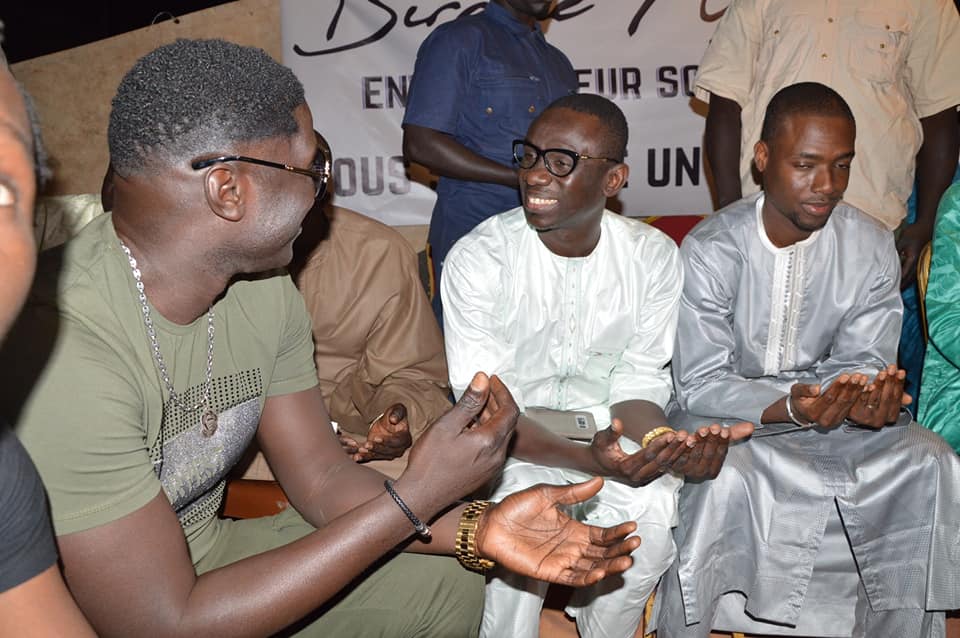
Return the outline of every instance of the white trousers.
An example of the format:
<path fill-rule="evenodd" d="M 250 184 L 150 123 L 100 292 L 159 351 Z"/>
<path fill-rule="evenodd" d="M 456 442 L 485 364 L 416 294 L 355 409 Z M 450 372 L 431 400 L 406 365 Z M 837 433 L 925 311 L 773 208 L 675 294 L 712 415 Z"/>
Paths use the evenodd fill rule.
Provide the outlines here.
<path fill-rule="evenodd" d="M 677 495 L 683 480 L 666 474 L 646 486 L 634 488 L 612 480 L 607 480 L 600 492 L 590 500 L 572 508 L 571 515 L 583 522 L 601 526 L 610 526 L 632 520 L 637 522 L 642 544 L 632 555 L 634 563 L 624 574 L 609 577 L 593 586 L 577 591 L 565 611 L 575 618 L 582 638 L 633 638 L 642 618 L 646 601 L 663 573 L 674 561 L 676 550 L 671 532 L 677 518 Z M 480 638 L 537 638 L 539 634 L 539 619 L 548 584 L 495 568 L 487 578 L 483 618 L 480 633 Z M 502 478 L 490 500 L 498 501 L 510 494 L 539 483 L 572 484 L 588 480 L 590 476 L 577 471 L 538 465 L 509 458 L 505 466 Z"/>

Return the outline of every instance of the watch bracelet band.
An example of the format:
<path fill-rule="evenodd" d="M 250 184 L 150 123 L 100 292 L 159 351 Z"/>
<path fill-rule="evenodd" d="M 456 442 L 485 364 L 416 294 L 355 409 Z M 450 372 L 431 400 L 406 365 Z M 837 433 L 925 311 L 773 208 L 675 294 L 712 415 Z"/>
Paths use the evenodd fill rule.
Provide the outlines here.
<path fill-rule="evenodd" d="M 421 521 L 405 503 L 398 494 L 393 487 L 393 481 L 387 478 L 384 482 L 384 487 L 388 493 L 414 526 L 416 533 L 422 537 L 428 539 L 431 537 L 431 531 L 428 526 Z"/>
<path fill-rule="evenodd" d="M 483 513 L 493 504 L 489 501 L 477 500 L 469 503 L 462 513 L 459 520 L 454 547 L 455 556 L 465 568 L 482 573 L 495 566 L 495 562 L 479 556 L 476 545 L 476 536 L 478 525 Z"/>
<path fill-rule="evenodd" d="M 792 401 L 792 395 L 788 394 L 786 398 L 785 406 L 788 417 L 794 424 L 801 428 L 809 428 L 815 426 L 817 422 L 805 422 L 798 419 L 793 410 Z"/>

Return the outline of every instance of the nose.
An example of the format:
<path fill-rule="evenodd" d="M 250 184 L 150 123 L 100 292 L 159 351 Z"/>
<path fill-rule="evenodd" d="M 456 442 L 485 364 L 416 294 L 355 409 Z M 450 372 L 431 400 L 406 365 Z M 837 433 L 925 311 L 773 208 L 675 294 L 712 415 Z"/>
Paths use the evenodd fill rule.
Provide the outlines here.
<path fill-rule="evenodd" d="M 520 177 L 527 185 L 536 185 L 549 183 L 552 177 L 545 167 L 543 158 L 541 156 L 531 168 L 527 169 L 520 169 Z"/>
<path fill-rule="evenodd" d="M 832 194 L 835 190 L 838 181 L 831 167 L 825 167 L 816 171 L 814 176 L 812 188 L 813 192 L 818 193 Z"/>

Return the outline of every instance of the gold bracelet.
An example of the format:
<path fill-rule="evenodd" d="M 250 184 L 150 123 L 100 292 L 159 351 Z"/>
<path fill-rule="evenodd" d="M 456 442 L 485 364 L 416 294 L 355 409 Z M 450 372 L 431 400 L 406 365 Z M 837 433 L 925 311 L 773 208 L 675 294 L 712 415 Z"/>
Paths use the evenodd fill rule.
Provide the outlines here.
<path fill-rule="evenodd" d="M 455 543 L 455 554 L 460 563 L 468 569 L 482 573 L 496 565 L 493 561 L 480 557 L 476 547 L 476 533 L 481 516 L 493 503 L 486 501 L 479 500 L 470 502 L 461 515 L 459 520 Z"/>
<path fill-rule="evenodd" d="M 662 435 L 675 432 L 675 430 L 668 426 L 660 426 L 651 430 L 644 435 L 641 441 L 641 448 L 645 448 L 656 438 Z"/>

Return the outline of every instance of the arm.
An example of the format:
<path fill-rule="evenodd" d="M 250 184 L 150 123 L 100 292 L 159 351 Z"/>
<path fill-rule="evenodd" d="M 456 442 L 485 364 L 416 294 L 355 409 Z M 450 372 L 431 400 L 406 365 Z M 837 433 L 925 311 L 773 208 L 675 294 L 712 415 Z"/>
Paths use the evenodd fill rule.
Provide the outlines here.
<path fill-rule="evenodd" d="M 388 246 L 365 288 L 371 291 L 366 302 L 357 301 L 376 317 L 371 323 L 359 362 L 348 381 L 354 403 L 367 422 L 371 422 L 398 402 L 405 406 L 411 433 L 416 437 L 430 424 L 450 408 L 447 367 L 443 347 L 443 339 L 420 280 L 416 257 L 403 238 L 396 236 L 392 245 Z"/>
<path fill-rule="evenodd" d="M 718 209 L 742 198 L 741 174 L 742 130 L 741 105 L 748 104 L 753 93 L 756 72 L 755 68 L 762 36 L 761 9 L 757 7 L 755 0 L 733 0 L 718 23 L 700 63 L 695 84 L 695 97 L 709 104 L 704 137 L 704 149 L 714 185 L 715 204 Z"/>
<path fill-rule="evenodd" d="M 862 247 L 856 266 L 871 274 L 860 277 L 857 293 L 836 329 L 828 356 L 815 368 L 820 388 L 825 389 L 844 374 L 860 373 L 872 378 L 897 360 L 897 351 L 901 329 L 902 305 L 899 291 L 900 265 L 893 243 L 892 233 L 871 227 L 872 235 L 862 237 Z M 859 250 L 851 246 L 848 250 Z"/>
<path fill-rule="evenodd" d="M 785 397 L 786 393 L 765 383 L 758 383 L 744 377 L 735 367 L 737 361 L 733 311 L 736 289 L 743 265 L 732 257 L 700 242 L 696 236 L 688 235 L 681 246 L 684 268 L 684 287 L 681 299 L 676 344 L 672 365 L 678 403 L 681 408 L 694 415 L 716 418 L 736 418 L 759 424 L 766 407 Z"/>
<path fill-rule="evenodd" d="M 86 638 L 95 636 L 90 626 L 74 602 L 61 577 L 58 566 L 54 564 L 43 572 L 20 585 L 0 593 L 0 635 L 45 638 L 56 636 Z"/>
<path fill-rule="evenodd" d="M 923 130 L 923 142 L 918 152 L 916 169 L 917 181 L 917 213 L 915 222 L 902 229 L 897 245 L 901 260 L 901 288 L 905 288 L 915 283 L 917 261 L 923 248 L 932 238 L 938 203 L 945 190 L 949 187 L 957 167 L 957 159 L 960 152 L 960 129 L 958 125 L 956 108 L 952 106 L 942 111 L 920 120 Z"/>
<path fill-rule="evenodd" d="M 467 107 L 462 102 L 471 90 L 478 58 L 484 47 L 482 34 L 455 24 L 441 26 L 425 39 L 418 52 L 403 122 L 403 152 L 405 159 L 422 164 L 438 175 L 464 180 L 494 183 L 518 188 L 518 178 L 515 170 L 483 157 L 468 149 L 454 138 L 461 112 Z"/>
<path fill-rule="evenodd" d="M 211 635 L 252 636 L 273 634 L 321 605 L 382 555 L 412 534 L 411 523 L 382 488 L 382 476 L 346 460 L 329 427 L 321 427 L 324 413 L 318 388 L 266 399 L 260 442 L 291 501 L 311 520 L 325 522 L 322 528 L 295 542 L 196 576 L 179 522 L 162 492 L 132 514 L 101 526 L 60 537 L 66 577 L 79 602 L 101 635 Z M 480 485 L 499 468 L 516 413 L 503 387 L 494 385 L 496 400 L 487 402 L 490 387 L 484 379 L 435 430 L 434 447 L 411 459 L 411 470 L 397 484 L 397 490 L 420 516 L 428 521 L 451 502 Z M 438 527 L 437 543 L 444 552 L 452 550 L 453 534 L 450 524 Z M 439 444 L 452 450 L 445 455 L 455 461 L 445 473 L 438 473 Z M 293 461 L 303 463 L 299 472 L 289 466 Z M 478 426 L 466 428 L 479 415 Z M 103 560 L 108 555 L 123 560 Z"/>
<path fill-rule="evenodd" d="M 895 366 L 888 369 L 888 363 L 895 360 L 900 331 L 902 308 L 899 292 L 899 265 L 891 234 L 877 228 L 864 228 L 862 240 L 864 248 L 851 247 L 847 250 L 860 250 L 858 265 L 872 274 L 859 278 L 857 293 L 833 335 L 829 355 L 816 368 L 817 384 L 796 383 L 790 390 L 794 413 L 800 420 L 834 428 L 846 418 L 877 428 L 887 422 L 886 415 L 892 413 L 894 421 L 901 405 L 902 383 Z M 787 421 L 786 399 L 782 398 L 770 405 L 763 415 L 764 422 Z M 864 408 L 875 403 L 883 403 L 883 415 Z"/>
<path fill-rule="evenodd" d="M 695 415 L 719 418 L 741 418 L 755 424 L 790 422 L 786 408 L 786 393 L 768 384 L 745 378 L 735 368 L 737 341 L 734 331 L 733 309 L 740 268 L 744 266 L 715 248 L 714 244 L 701 244 L 696 236 L 688 235 L 681 248 L 685 267 L 685 283 L 677 335 L 677 348 L 673 363 L 678 400 L 682 408 Z M 824 398 L 820 397 L 820 387 L 797 383 L 792 388 L 795 414 L 806 421 L 819 421 L 820 417 L 834 425 L 845 417 L 865 381 L 858 377 L 848 384 L 849 376 L 844 376 L 841 383 L 834 383 Z M 812 404 L 808 410 L 802 410 L 801 397 Z M 835 402 L 842 389 L 842 402 Z"/>
<path fill-rule="evenodd" d="M 403 124 L 403 154 L 405 159 L 421 164 L 437 175 L 469 181 L 493 183 L 518 188 L 518 176 L 515 168 L 499 164 L 472 151 L 461 144 L 451 135 L 441 131 L 412 124 Z"/>
<path fill-rule="evenodd" d="M 522 412 L 526 407 L 517 369 L 515 345 L 506 333 L 503 305 L 507 288 L 512 278 L 500 256 L 504 251 L 493 252 L 488 248 L 500 240 L 484 236 L 467 243 L 461 242 L 448 254 L 441 283 L 444 306 L 445 341 L 452 389 L 456 395 L 462 392 L 474 367 L 494 371 L 510 389 Z M 542 464 L 577 469 L 586 473 L 603 473 L 603 468 L 597 465 L 588 447 L 570 441 L 548 430 L 529 417 L 521 414 L 511 452 L 514 457 Z"/>
<path fill-rule="evenodd" d="M 0 510 L 6 514 L 0 521 L 0 625 L 0 636 L 95 636 L 64 585 L 57 562 L 57 554 L 47 509 L 46 494 L 37 471 L 13 433 L 0 424 Z"/>
<path fill-rule="evenodd" d="M 907 53 L 903 75 L 908 86 L 914 109 L 922 124 L 923 140 L 916 159 L 917 191 L 916 222 L 904 228 L 898 243 L 903 265 L 901 285 L 905 287 L 914 283 L 916 262 L 924 245 L 932 236 L 937 205 L 957 166 L 958 150 L 958 139 L 956 106 L 960 103 L 960 85 L 956 80 L 956 62 L 960 57 L 960 17 L 954 4 L 946 0 L 927 0 L 917 4 L 917 19 L 909 36 L 910 47 Z"/>
<path fill-rule="evenodd" d="M 716 189 L 716 208 L 720 209 L 742 198 L 742 188 L 740 175 L 741 117 L 741 108 L 736 101 L 715 94 L 711 94 L 704 136 L 704 149 Z"/>
<path fill-rule="evenodd" d="M 529 417 L 522 414 L 518 420 L 517 430 L 510 453 L 512 457 L 538 464 L 555 467 L 563 467 L 594 475 L 609 475 L 607 469 L 600 464 L 591 452 L 591 447 L 574 442 L 556 434 Z"/>
<path fill-rule="evenodd" d="M 684 273 L 679 252 L 673 240 L 659 233 L 651 233 L 642 239 L 632 257 L 634 266 L 640 274 L 634 279 L 636 288 L 632 296 L 632 334 L 610 375 L 609 406 L 611 416 L 621 420 L 625 435 L 639 444 L 647 432 L 666 423 L 663 411 L 673 393 L 670 365 L 674 352 L 680 298 L 683 289 Z"/>

